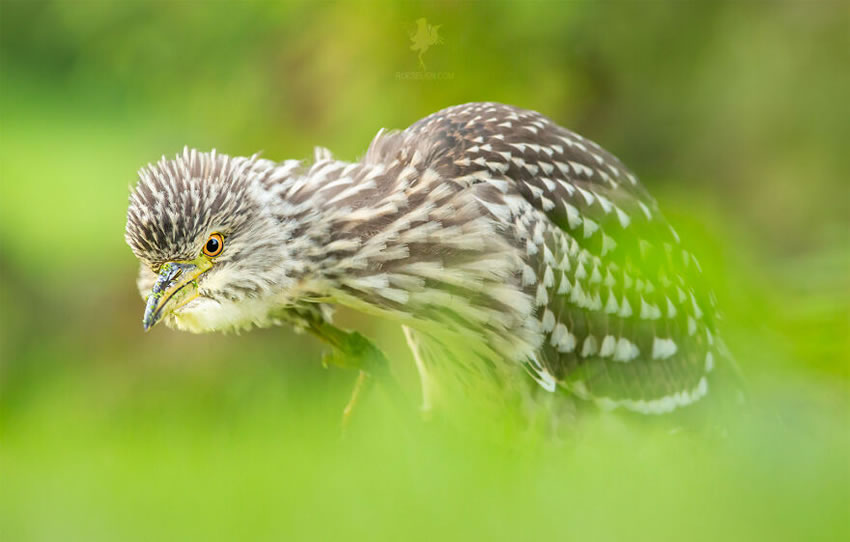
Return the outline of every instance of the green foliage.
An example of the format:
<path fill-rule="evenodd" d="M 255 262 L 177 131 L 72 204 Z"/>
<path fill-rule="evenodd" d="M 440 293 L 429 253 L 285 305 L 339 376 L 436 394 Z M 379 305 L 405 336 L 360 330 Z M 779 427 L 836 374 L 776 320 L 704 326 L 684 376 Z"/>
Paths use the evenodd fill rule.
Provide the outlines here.
<path fill-rule="evenodd" d="M 0 532 L 2 540 L 283 538 L 334 539 L 841 539 L 850 536 L 850 435 L 848 390 L 850 351 L 850 155 L 846 151 L 850 11 L 840 2 L 743 3 L 739 2 L 397 3 L 261 3 L 4 1 L 0 9 Z M 497 100 L 537 109 L 615 152 L 638 173 L 699 259 L 725 311 L 723 331 L 752 389 L 751 409 L 713 414 L 730 429 L 727 439 L 665 429 L 609 414 L 589 415 L 553 438 L 517 424 L 515 417 L 441 416 L 426 425 L 376 390 L 364 403 L 344 441 L 337 426 L 356 373 L 321 366 L 322 344 L 284 328 L 235 336 L 196 336 L 159 329 L 142 334 L 143 303 L 135 289 L 136 262 L 122 239 L 128 192 L 139 166 L 190 146 L 243 155 L 261 150 L 271 159 L 309 157 L 315 144 L 355 159 L 380 127 L 403 127 L 442 107 L 471 100 Z M 377 340 L 413 406 L 419 386 L 400 332 L 394 326 L 342 311 L 338 322 Z M 430 46 L 410 50 L 419 18 L 426 18 Z"/>

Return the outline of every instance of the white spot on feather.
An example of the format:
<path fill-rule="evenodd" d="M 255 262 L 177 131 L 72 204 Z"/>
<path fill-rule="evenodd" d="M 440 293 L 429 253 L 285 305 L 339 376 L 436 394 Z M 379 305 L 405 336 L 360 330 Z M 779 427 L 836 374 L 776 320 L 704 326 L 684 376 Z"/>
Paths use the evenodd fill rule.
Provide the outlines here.
<path fill-rule="evenodd" d="M 547 288 L 551 288 L 554 284 L 554 275 L 551 267 L 547 266 L 544 275 L 543 283 Z"/>
<path fill-rule="evenodd" d="M 588 206 L 589 206 L 593 203 L 595 198 L 593 193 L 578 186 L 575 187 L 583 197 Z"/>
<path fill-rule="evenodd" d="M 661 312 L 659 308 L 654 304 L 646 302 L 642 296 L 641 298 L 641 302 L 640 319 L 657 319 L 661 317 Z"/>
<path fill-rule="evenodd" d="M 616 345 L 616 339 L 611 335 L 606 335 L 603 340 L 600 348 L 599 355 L 602 357 L 606 357 L 610 356 L 615 353 Z"/>
<path fill-rule="evenodd" d="M 654 359 L 666 359 L 674 355 L 677 351 L 677 346 L 674 340 L 667 338 L 661 338 L 655 337 L 653 342 L 652 357 Z"/>
<path fill-rule="evenodd" d="M 625 318 L 629 317 L 633 314 L 632 309 L 629 302 L 627 297 L 624 294 L 623 298 L 618 316 Z"/>
<path fill-rule="evenodd" d="M 539 306 L 543 306 L 548 304 L 548 296 L 546 288 L 543 284 L 539 284 L 537 288 L 536 299 L 536 304 Z"/>
<path fill-rule="evenodd" d="M 592 236 L 598 229 L 598 224 L 594 221 L 588 218 L 584 218 L 584 237 L 587 238 Z"/>
<path fill-rule="evenodd" d="M 569 281 L 564 273 L 562 273 L 561 278 L 557 292 L 557 294 L 564 294 L 569 293 L 571 289 L 571 285 Z"/>
<path fill-rule="evenodd" d="M 618 339 L 615 351 L 613 357 L 614 361 L 628 362 L 635 358 L 639 355 L 639 348 L 632 342 L 625 338 L 622 337 Z"/>
<path fill-rule="evenodd" d="M 568 223 L 571 229 L 575 229 L 582 224 L 582 220 L 580 214 L 576 207 L 570 204 L 565 201 L 563 201 L 567 214 Z"/>
<path fill-rule="evenodd" d="M 617 303 L 616 298 L 613 291 L 609 292 L 608 300 L 605 306 L 605 312 L 610 314 L 614 314 L 619 311 L 619 307 Z"/>
<path fill-rule="evenodd" d="M 621 224 L 624 229 L 629 225 L 630 221 L 630 217 L 620 208 L 616 206 L 616 213 Z"/>
<path fill-rule="evenodd" d="M 584 340 L 582 349 L 581 356 L 585 358 L 597 354 L 598 350 L 597 339 L 592 335 L 588 335 Z"/>
<path fill-rule="evenodd" d="M 673 318 L 676 316 L 677 312 L 675 307 L 670 299 L 670 298 L 665 296 L 666 301 L 667 305 L 667 314 L 668 318 Z"/>
<path fill-rule="evenodd" d="M 522 286 L 530 286 L 536 282 L 536 274 L 534 270 L 529 265 L 525 264 L 523 268 L 522 281 Z"/>
<path fill-rule="evenodd" d="M 555 319 L 554 315 L 552 311 L 548 309 L 544 310 L 544 315 L 541 322 L 542 324 L 542 328 L 544 332 L 548 332 L 552 331 L 555 326 Z"/>

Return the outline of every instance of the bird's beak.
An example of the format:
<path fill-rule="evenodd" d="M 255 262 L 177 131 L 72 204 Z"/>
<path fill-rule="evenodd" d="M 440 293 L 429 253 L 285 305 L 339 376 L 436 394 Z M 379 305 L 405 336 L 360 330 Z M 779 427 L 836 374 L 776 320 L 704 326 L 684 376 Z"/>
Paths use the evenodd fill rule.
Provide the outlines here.
<path fill-rule="evenodd" d="M 168 262 L 163 265 L 147 301 L 143 322 L 145 331 L 149 330 L 165 316 L 198 296 L 197 278 L 212 267 L 212 262 L 202 254 L 196 260 L 185 262 Z"/>

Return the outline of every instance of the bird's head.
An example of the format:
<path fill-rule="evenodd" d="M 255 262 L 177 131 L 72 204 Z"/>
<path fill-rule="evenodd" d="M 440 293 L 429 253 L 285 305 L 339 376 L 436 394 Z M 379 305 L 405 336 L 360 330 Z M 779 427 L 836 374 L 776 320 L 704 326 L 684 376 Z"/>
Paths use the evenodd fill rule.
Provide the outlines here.
<path fill-rule="evenodd" d="M 170 326 L 197 332 L 244 327 L 262 323 L 268 316 L 269 295 L 285 292 L 293 277 L 287 266 L 289 229 L 283 225 L 272 201 L 281 197 L 272 187 L 296 167 L 296 163 L 277 164 L 268 160 L 227 156 L 214 152 L 204 153 L 187 149 L 173 160 L 163 159 L 140 170 L 138 183 L 130 196 L 125 239 L 142 264 L 138 284 L 141 293 L 147 300 L 143 323 L 146 330 L 163 320 Z"/>

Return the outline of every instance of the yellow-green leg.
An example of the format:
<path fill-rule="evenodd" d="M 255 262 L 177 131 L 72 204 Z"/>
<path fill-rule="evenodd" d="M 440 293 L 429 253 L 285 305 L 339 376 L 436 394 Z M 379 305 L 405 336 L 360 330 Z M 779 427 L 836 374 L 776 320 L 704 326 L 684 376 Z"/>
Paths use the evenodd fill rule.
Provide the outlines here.
<path fill-rule="evenodd" d="M 402 405 L 398 389 L 392 379 L 389 368 L 389 363 L 382 351 L 368 339 L 356 331 L 345 331 L 331 324 L 321 317 L 318 311 L 311 311 L 294 309 L 281 316 L 300 328 L 305 329 L 331 347 L 330 351 L 323 356 L 322 363 L 326 366 L 332 365 L 350 369 L 358 369 L 359 372 L 352 395 L 343 411 L 342 421 L 343 429 L 347 426 L 357 405 L 368 392 L 377 376 L 386 384 L 398 406 Z"/>

